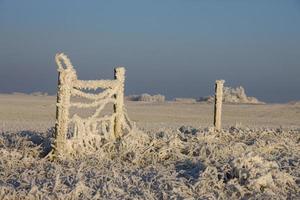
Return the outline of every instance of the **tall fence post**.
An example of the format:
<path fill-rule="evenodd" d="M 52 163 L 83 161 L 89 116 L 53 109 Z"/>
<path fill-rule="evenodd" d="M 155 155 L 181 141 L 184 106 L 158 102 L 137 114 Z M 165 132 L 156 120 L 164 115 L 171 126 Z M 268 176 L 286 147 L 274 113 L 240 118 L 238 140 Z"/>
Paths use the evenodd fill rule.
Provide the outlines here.
<path fill-rule="evenodd" d="M 59 54 L 57 55 L 56 56 L 56 60 L 58 67 L 58 90 L 57 94 L 56 113 L 55 136 L 55 154 L 60 154 L 58 153 L 66 151 L 65 147 L 67 136 L 69 121 L 69 111 L 71 94 L 71 90 L 73 87 L 73 81 L 77 78 L 76 73 L 67 57 L 63 54 Z M 67 68 L 63 68 L 61 63 L 60 60 L 63 60 L 64 62 L 67 66 Z"/>
<path fill-rule="evenodd" d="M 225 82 L 224 80 L 217 80 L 215 84 L 215 99 L 214 116 L 214 126 L 216 131 L 220 131 L 221 129 L 221 123 L 222 111 L 223 93 L 223 86 Z"/>
<path fill-rule="evenodd" d="M 115 68 L 114 72 L 115 80 L 119 81 L 119 87 L 117 91 L 115 96 L 116 100 L 116 102 L 114 105 L 114 112 L 115 116 L 114 127 L 114 137 L 116 138 L 120 138 L 118 137 L 122 136 L 122 124 L 124 121 L 124 91 L 125 73 L 125 68 L 121 67 L 117 68 Z"/>

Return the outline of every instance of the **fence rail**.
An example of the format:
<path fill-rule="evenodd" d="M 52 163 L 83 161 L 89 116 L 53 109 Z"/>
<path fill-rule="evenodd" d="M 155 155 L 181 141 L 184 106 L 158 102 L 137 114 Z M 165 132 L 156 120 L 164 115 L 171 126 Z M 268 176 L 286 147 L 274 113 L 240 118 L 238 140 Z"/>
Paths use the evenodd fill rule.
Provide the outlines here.
<path fill-rule="evenodd" d="M 58 68 L 58 89 L 57 98 L 56 121 L 55 131 L 56 133 L 55 152 L 58 154 L 65 154 L 66 152 L 73 151 L 80 142 L 79 148 L 86 147 L 90 148 L 95 145 L 95 141 L 101 139 L 98 133 L 102 133 L 106 139 L 115 139 L 121 137 L 124 129 L 129 129 L 132 127 L 129 120 L 124 118 L 127 116 L 124 110 L 124 92 L 125 72 L 125 68 L 115 68 L 114 74 L 115 78 L 114 80 L 78 80 L 76 72 L 71 62 L 65 54 L 57 54 L 55 58 Z M 83 118 L 75 114 L 70 118 L 70 108 L 80 108 L 94 108 L 94 113 L 89 117 Z M 113 113 L 110 115 L 100 116 L 101 111 L 110 103 L 114 105 Z M 92 102 L 71 102 L 71 97 L 78 97 L 86 99 Z M 105 90 L 97 94 L 83 91 L 81 90 L 95 90 L 99 88 Z M 68 138 L 70 124 L 74 125 L 72 136 Z M 71 142 L 72 147 L 68 146 Z"/>

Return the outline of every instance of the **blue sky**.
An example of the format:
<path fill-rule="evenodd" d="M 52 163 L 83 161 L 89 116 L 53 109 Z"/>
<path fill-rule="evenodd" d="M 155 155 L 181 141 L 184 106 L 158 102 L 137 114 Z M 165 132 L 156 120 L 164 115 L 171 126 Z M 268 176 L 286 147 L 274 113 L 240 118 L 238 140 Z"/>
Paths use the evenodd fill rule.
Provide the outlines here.
<path fill-rule="evenodd" d="M 81 79 L 94 79 L 111 78 L 113 74 L 113 68 L 117 66 L 123 66 L 127 68 L 126 94 L 151 93 L 160 93 L 165 95 L 169 98 L 178 97 L 198 97 L 213 94 L 214 80 L 219 79 L 225 79 L 227 86 L 244 86 L 248 94 L 269 102 L 284 102 L 300 98 L 300 0 L 228 0 L 224 1 L 218 0 L 134 0 L 119 1 L 109 0 L 102 1 L 56 0 L 49 1 L 35 0 L 18 1 L 14 0 L 0 0 L 0 92 L 25 92 L 42 91 L 54 94 L 56 91 L 57 75 L 54 59 L 55 52 L 64 52 L 69 55 Z"/>

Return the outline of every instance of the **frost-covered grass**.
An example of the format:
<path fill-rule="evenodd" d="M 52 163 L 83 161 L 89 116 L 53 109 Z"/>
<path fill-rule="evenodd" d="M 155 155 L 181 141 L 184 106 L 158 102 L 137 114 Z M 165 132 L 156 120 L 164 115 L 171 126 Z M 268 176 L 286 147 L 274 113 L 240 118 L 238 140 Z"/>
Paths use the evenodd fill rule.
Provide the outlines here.
<path fill-rule="evenodd" d="M 59 158 L 55 161 L 51 161 L 43 156 L 50 150 L 50 145 L 53 141 L 52 136 L 52 129 L 45 133 L 25 132 L 12 133 L 4 132 L 0 134 L 0 199 L 131 199 L 288 199 L 300 199 L 300 130 L 262 129 L 253 129 L 233 127 L 216 133 L 209 129 L 195 129 L 191 127 L 182 127 L 177 130 L 160 128 L 153 131 L 134 132 L 121 141 L 114 143 L 108 143 L 98 150 L 88 155 L 70 159 Z"/>

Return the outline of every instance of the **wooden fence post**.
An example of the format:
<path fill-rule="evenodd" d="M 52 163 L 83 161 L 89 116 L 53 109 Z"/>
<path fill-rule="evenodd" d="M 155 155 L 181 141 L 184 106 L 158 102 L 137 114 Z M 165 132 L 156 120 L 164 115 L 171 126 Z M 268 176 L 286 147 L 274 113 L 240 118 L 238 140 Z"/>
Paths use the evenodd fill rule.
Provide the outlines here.
<path fill-rule="evenodd" d="M 55 146 L 54 153 L 57 154 L 64 153 L 67 136 L 69 121 L 69 111 L 70 105 L 71 91 L 73 87 L 73 83 L 77 78 L 76 72 L 75 71 L 72 66 L 72 65 L 67 57 L 63 54 L 60 54 L 56 55 L 56 60 L 58 67 L 58 90 L 57 94 L 56 113 L 55 136 Z M 62 64 L 60 60 L 64 61 L 65 65 L 66 63 L 66 68 L 62 67 Z"/>
<path fill-rule="evenodd" d="M 118 137 L 122 136 L 122 124 L 124 121 L 124 91 L 125 73 L 125 68 L 121 67 L 119 68 L 115 68 L 114 72 L 115 80 L 119 81 L 118 87 L 119 87 L 115 96 L 116 102 L 114 105 L 114 112 L 115 116 L 114 127 L 114 137 L 116 138 L 120 138 Z"/>
<path fill-rule="evenodd" d="M 220 131 L 221 129 L 221 123 L 222 111 L 223 93 L 223 86 L 225 82 L 224 80 L 217 80 L 215 84 L 215 99 L 214 116 L 214 126 L 216 131 Z"/>

